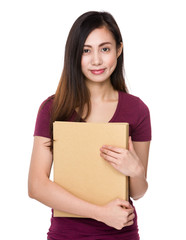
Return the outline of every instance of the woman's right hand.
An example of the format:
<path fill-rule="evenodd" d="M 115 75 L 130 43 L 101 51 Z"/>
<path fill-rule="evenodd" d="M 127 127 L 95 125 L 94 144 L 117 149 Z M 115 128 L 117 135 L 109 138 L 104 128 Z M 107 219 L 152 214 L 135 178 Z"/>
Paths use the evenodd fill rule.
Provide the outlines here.
<path fill-rule="evenodd" d="M 124 227 L 132 225 L 134 223 L 133 220 L 135 218 L 134 209 L 131 204 L 127 201 L 119 199 L 116 199 L 101 207 L 101 211 L 99 211 L 99 216 L 97 220 L 98 220 L 106 224 L 111 227 L 116 228 L 114 229 L 120 230 Z"/>

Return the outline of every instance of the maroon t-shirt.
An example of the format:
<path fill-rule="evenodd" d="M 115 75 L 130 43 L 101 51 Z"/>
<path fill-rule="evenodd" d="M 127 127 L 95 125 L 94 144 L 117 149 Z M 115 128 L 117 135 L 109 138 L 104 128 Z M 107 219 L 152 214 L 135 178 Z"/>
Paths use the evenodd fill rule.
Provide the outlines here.
<path fill-rule="evenodd" d="M 51 224 L 48 234 L 48 239 L 51 240 L 113 240 L 117 239 L 128 240 L 139 240 L 137 221 L 137 216 L 135 211 L 135 217 L 133 226 L 125 227 L 120 230 L 110 227 L 103 223 L 89 218 L 81 218 L 59 217 L 53 217 L 52 213 Z M 139 98 L 129 94 L 119 91 L 119 98 L 117 107 L 115 112 L 113 116 L 109 122 L 129 122 L 129 134 L 132 138 L 133 141 L 151 141 L 151 127 L 149 109 Z M 52 104 L 53 99 L 49 98 L 42 103 L 38 113 L 35 128 L 34 136 L 41 136 L 45 137 L 50 138 L 50 132 L 49 128 L 50 118 L 50 112 Z M 68 121 L 73 121 L 76 112 L 76 111 Z M 132 205 L 132 201 L 130 200 L 130 201 Z"/>

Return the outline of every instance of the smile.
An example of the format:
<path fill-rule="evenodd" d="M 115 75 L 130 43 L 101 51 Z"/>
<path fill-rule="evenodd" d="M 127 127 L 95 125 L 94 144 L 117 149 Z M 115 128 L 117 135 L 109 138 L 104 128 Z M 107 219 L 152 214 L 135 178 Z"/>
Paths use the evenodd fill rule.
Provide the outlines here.
<path fill-rule="evenodd" d="M 104 73 L 105 69 L 101 69 L 97 70 L 90 70 L 92 74 L 98 75 Z"/>

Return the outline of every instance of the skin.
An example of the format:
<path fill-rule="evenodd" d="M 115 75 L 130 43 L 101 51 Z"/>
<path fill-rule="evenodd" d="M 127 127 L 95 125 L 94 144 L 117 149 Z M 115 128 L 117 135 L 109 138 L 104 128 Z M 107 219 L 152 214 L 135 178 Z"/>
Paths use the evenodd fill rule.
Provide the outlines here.
<path fill-rule="evenodd" d="M 110 85 L 110 77 L 114 70 L 115 70 L 117 63 L 117 58 L 121 54 L 122 48 L 121 46 L 116 52 L 116 43 L 110 32 L 105 28 L 101 28 L 99 29 L 95 29 L 88 37 L 85 42 L 83 52 L 81 63 L 82 69 L 82 71 L 86 79 L 86 84 L 93 84 L 98 86 L 102 85 L 103 86 L 106 84 Z M 101 74 L 97 74 L 91 71 L 97 70 L 101 70 L 100 69 L 106 70 Z M 98 85 L 96 84 L 99 83 Z"/>
<path fill-rule="evenodd" d="M 98 206 L 85 201 L 76 197 L 49 179 L 53 160 L 52 155 L 46 143 L 51 139 L 48 138 L 35 136 L 33 146 L 28 181 L 28 190 L 29 196 L 54 209 L 71 213 L 94 219 L 102 222 L 114 228 L 119 230 L 126 226 L 132 225 L 134 217 L 134 210 L 130 203 L 121 199 L 116 199 L 103 206 Z M 117 50 L 115 41 L 111 33 L 105 28 L 99 28 L 91 32 L 85 42 L 84 51 L 81 64 L 86 84 L 90 91 L 91 95 L 91 113 L 86 122 L 97 121 L 108 122 L 113 114 L 117 105 L 118 98 L 118 94 L 113 88 L 110 82 L 110 76 L 116 66 L 118 58 L 122 51 L 122 43 Z M 148 157 L 150 142 L 133 142 L 129 138 L 129 148 L 128 150 L 111 146 L 100 146 L 100 155 L 116 169 L 122 173 L 130 177 L 130 194 L 133 199 L 139 199 L 144 195 L 147 189 L 146 173 L 147 172 Z"/>

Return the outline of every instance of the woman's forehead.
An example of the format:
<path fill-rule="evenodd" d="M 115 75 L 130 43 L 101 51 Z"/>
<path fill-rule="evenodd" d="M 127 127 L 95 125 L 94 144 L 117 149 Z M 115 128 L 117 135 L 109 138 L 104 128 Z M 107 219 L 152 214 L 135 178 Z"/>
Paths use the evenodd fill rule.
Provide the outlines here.
<path fill-rule="evenodd" d="M 104 43 L 107 44 L 105 43 L 114 44 L 115 42 L 115 40 L 112 34 L 106 27 L 101 27 L 103 28 L 97 28 L 92 31 L 88 36 L 84 44 L 85 45 L 87 45 L 92 46 L 97 45 L 95 46 L 100 45 Z"/>

